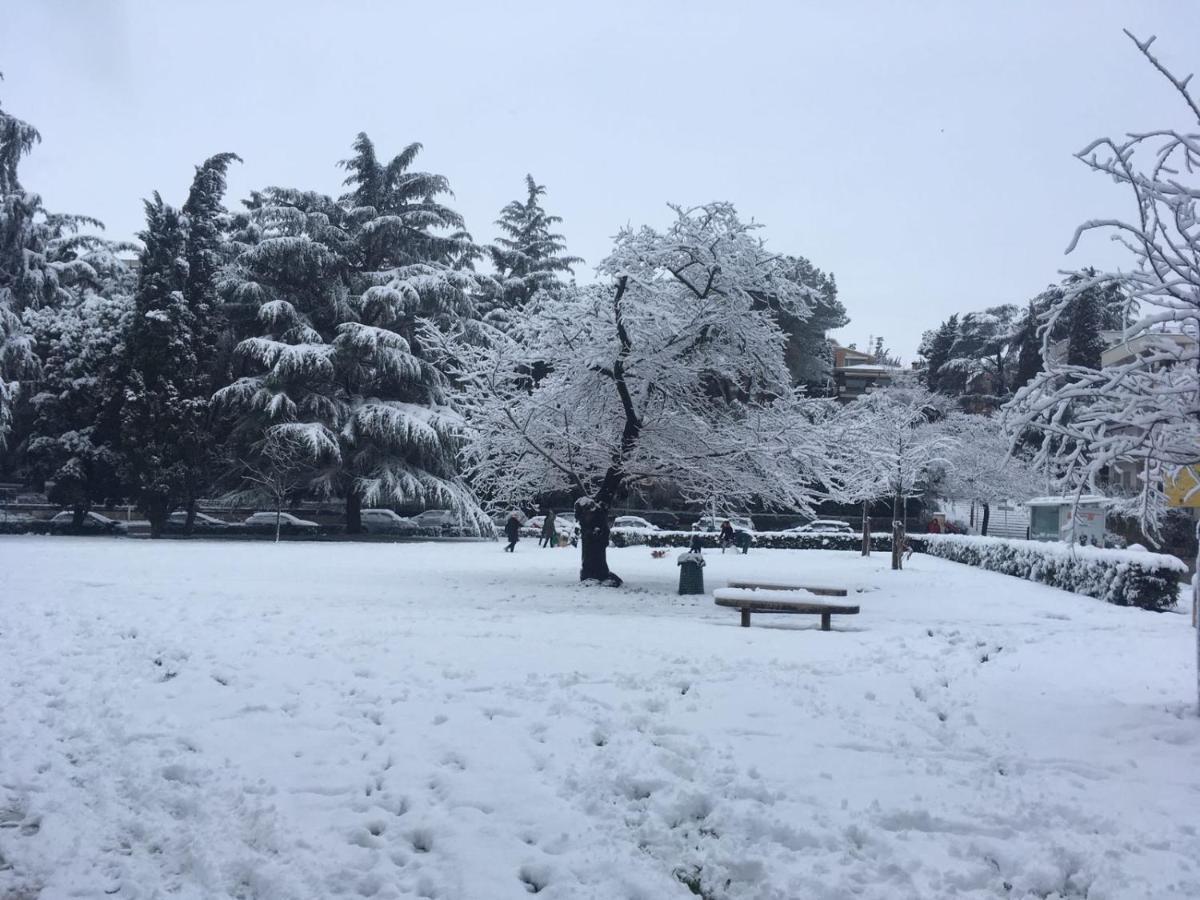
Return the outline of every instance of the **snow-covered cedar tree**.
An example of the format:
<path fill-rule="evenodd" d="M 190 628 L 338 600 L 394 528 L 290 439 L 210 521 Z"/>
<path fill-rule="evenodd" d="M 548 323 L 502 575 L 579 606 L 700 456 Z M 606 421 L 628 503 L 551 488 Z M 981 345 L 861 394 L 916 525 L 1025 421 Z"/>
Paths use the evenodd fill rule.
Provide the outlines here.
<path fill-rule="evenodd" d="M 123 476 L 137 505 L 148 520 L 152 537 L 160 536 L 168 515 L 194 494 L 192 466 L 205 452 L 196 445 L 207 441 L 205 426 L 209 406 L 196 355 L 196 319 L 184 296 L 187 274 L 185 225 L 181 214 L 156 194 L 146 205 L 147 226 L 141 234 L 143 246 L 138 284 L 125 343 L 125 383 L 120 425 Z"/>
<path fill-rule="evenodd" d="M 490 279 L 481 279 L 481 296 L 478 301 L 478 311 L 491 325 L 503 328 L 511 310 L 522 308 L 538 291 L 553 292 L 562 286 L 562 276 L 573 275 L 573 267 L 583 261 L 579 258 L 567 255 L 564 235 L 552 231 L 563 219 L 545 212 L 540 199 L 545 193 L 545 186 L 537 184 L 531 175 L 526 175 L 526 200 L 514 200 L 504 207 L 495 223 L 502 234 L 486 249 L 496 274 Z"/>
<path fill-rule="evenodd" d="M 768 297 L 797 318 L 804 316 L 810 292 L 787 275 L 787 260 L 768 252 L 752 224 L 743 223 L 727 202 L 687 209 L 672 207 L 676 218 L 666 230 L 625 228 L 617 235 L 612 253 L 598 266 L 598 283 L 567 287 L 553 300 L 539 295 L 514 314 L 506 331 L 492 330 L 485 343 L 442 334 L 443 357 L 454 372 L 457 405 L 466 419 L 465 471 L 483 494 L 512 503 L 558 491 L 573 494 L 582 538 L 581 579 L 620 584 L 607 565 L 610 505 L 638 485 L 670 484 L 689 502 L 716 500 L 725 508 L 742 508 L 754 501 L 807 511 L 817 483 L 824 481 L 825 455 L 820 433 L 808 425 L 808 414 L 824 402 L 796 398 L 783 357 L 784 336 L 758 297 Z M 547 374 L 536 381 L 527 375 L 535 363 L 545 364 Z M 427 328 L 432 341 L 440 332 Z"/>
<path fill-rule="evenodd" d="M 977 395 L 976 404 L 986 406 L 991 398 L 1008 396 L 1012 365 L 1016 362 L 1013 355 L 1014 339 L 1020 322 L 1020 310 L 1014 305 L 1000 305 L 980 311 L 953 316 L 934 332 L 928 334 L 920 351 L 926 356 L 925 381 L 931 389 L 950 396 Z"/>
<path fill-rule="evenodd" d="M 1128 34 L 1141 53 L 1179 95 L 1188 123 L 1182 130 L 1169 127 L 1093 141 L 1076 155 L 1092 170 L 1124 186 L 1133 196 L 1132 217 L 1091 220 L 1079 226 L 1067 250 L 1072 251 L 1084 233 L 1107 231 L 1130 251 L 1132 264 L 1115 273 L 1099 273 L 1080 279 L 1052 310 L 1043 329 L 1045 369 L 1016 395 L 1007 410 L 1007 423 L 1014 433 L 1039 433 L 1038 459 L 1051 467 L 1063 491 L 1093 491 L 1113 472 L 1135 472 L 1137 488 L 1132 496 L 1117 499 L 1116 511 L 1136 515 L 1152 536 L 1166 512 L 1165 482 L 1184 467 L 1200 464 L 1200 248 L 1199 186 L 1194 177 L 1200 162 L 1200 104 L 1188 89 L 1188 78 L 1178 78 L 1151 52 L 1152 38 L 1142 41 Z M 1068 310 L 1077 292 L 1097 283 L 1118 283 L 1136 305 L 1137 317 L 1123 333 L 1131 357 L 1108 367 L 1092 368 L 1054 359 L 1050 351 L 1055 319 Z"/>
<path fill-rule="evenodd" d="M 1032 464 L 1028 454 L 1023 448 L 1010 453 L 1012 443 L 998 416 L 972 415 L 956 412 L 943 419 L 940 425 L 953 442 L 946 450 L 946 463 L 936 471 L 933 487 L 938 496 L 946 499 L 980 503 L 982 510 L 981 534 L 987 536 L 991 504 L 1006 500 L 1023 501 L 1044 492 L 1044 478 Z"/>
<path fill-rule="evenodd" d="M 79 233 L 82 227 L 102 227 L 98 221 L 82 216 L 49 213 L 43 206 L 40 196 L 25 189 L 17 178 L 20 159 L 29 153 L 41 137 L 35 128 L 0 108 L 0 451 L 7 446 L 19 384 L 36 378 L 38 362 L 31 339 L 22 326 L 22 314 L 27 310 L 70 300 L 69 286 L 95 277 L 95 273 L 84 257 L 103 246 L 94 236 Z"/>
<path fill-rule="evenodd" d="M 837 442 L 831 442 L 835 494 L 845 501 L 864 502 L 885 497 L 893 498 L 893 539 L 892 568 L 901 568 L 905 530 L 904 515 L 906 499 L 924 490 L 946 463 L 956 441 L 943 424 L 950 410 L 949 399 L 928 390 L 913 377 L 897 379 L 890 386 L 875 390 L 843 407 L 829 433 Z"/>
<path fill-rule="evenodd" d="M 123 496 L 119 477 L 119 417 L 122 395 L 121 361 L 124 355 L 123 340 L 128 329 L 132 308 L 133 277 L 124 264 L 112 256 L 107 263 L 95 258 L 90 262 L 102 278 L 98 288 L 87 288 L 61 304 L 25 310 L 24 323 L 42 363 L 36 391 L 30 399 L 32 421 L 27 443 L 27 461 L 32 474 L 45 487 L 52 502 L 72 508 L 76 528 L 91 505 Z"/>
<path fill-rule="evenodd" d="M 237 260 L 222 277 L 222 292 L 230 301 L 257 305 L 260 334 L 240 342 L 238 352 L 253 372 L 219 391 L 217 397 L 238 416 L 232 440 L 251 456 L 269 429 L 279 427 L 300 437 L 318 468 L 312 487 L 318 492 L 345 498 L 348 530 L 360 531 L 362 505 L 416 503 L 455 509 L 467 529 L 489 532 L 491 526 L 456 470 L 461 418 L 447 406 L 445 378 L 422 347 L 418 320 L 450 328 L 472 316 L 470 294 L 477 281 L 467 267 L 475 252 L 459 215 L 436 200 L 450 190 L 443 176 L 409 171 L 421 145 L 412 144 L 385 166 L 377 161 L 372 143 L 362 134 L 355 143 L 356 155 L 346 163 L 351 191 L 339 199 L 276 187 L 254 194 L 236 223 Z"/>

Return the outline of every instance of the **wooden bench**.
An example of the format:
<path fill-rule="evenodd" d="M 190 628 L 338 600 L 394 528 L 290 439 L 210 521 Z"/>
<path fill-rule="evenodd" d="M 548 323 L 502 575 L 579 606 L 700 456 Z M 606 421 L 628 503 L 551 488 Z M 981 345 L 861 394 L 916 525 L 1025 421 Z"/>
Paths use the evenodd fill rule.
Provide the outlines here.
<path fill-rule="evenodd" d="M 732 580 L 727 583 L 729 588 L 742 589 L 753 589 L 769 591 L 806 591 L 815 595 L 841 597 L 847 596 L 847 589 L 835 587 L 806 585 L 797 583 L 771 582 L 745 579 L 741 580 Z"/>
<path fill-rule="evenodd" d="M 859 606 L 837 605 L 817 601 L 814 594 L 799 590 L 775 591 L 762 589 L 722 588 L 714 591 L 713 595 L 716 605 L 738 609 L 741 614 L 741 627 L 749 627 L 751 613 L 794 614 L 812 614 L 821 616 L 821 631 L 831 631 L 831 615 L 854 615 L 860 612 Z"/>

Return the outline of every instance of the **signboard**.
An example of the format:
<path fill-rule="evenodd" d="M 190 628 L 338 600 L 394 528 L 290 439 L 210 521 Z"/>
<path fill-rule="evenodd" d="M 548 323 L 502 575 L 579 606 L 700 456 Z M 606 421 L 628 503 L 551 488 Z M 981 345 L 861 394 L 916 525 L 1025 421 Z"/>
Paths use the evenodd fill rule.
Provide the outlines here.
<path fill-rule="evenodd" d="M 1165 493 L 1170 507 L 1200 508 L 1200 466 L 1192 466 L 1179 469 L 1175 475 L 1167 475 L 1164 481 Z"/>

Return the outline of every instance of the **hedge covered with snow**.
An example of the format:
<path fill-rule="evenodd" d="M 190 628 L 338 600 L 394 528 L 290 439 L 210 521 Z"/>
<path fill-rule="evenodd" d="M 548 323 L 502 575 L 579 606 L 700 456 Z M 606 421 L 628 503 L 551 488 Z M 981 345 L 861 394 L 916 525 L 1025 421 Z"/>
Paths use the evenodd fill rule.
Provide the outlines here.
<path fill-rule="evenodd" d="M 974 536 L 922 534 L 908 537 L 914 550 L 954 561 L 1029 580 L 1103 600 L 1109 603 L 1158 611 L 1172 608 L 1177 604 L 1179 580 L 1188 572 L 1181 560 L 1171 556 L 1140 551 L 1079 547 L 1072 548 L 1064 544 Z"/>
<path fill-rule="evenodd" d="M 806 549 L 861 550 L 861 534 L 801 534 L 786 532 L 756 532 L 753 536 L 753 547 L 761 549 Z M 694 536 L 699 535 L 705 548 L 719 548 L 719 534 L 714 532 L 668 531 L 654 531 L 643 529 L 613 528 L 610 533 L 610 543 L 616 547 L 636 546 L 688 548 Z M 890 533 L 871 533 L 872 550 L 887 551 L 891 548 Z"/>

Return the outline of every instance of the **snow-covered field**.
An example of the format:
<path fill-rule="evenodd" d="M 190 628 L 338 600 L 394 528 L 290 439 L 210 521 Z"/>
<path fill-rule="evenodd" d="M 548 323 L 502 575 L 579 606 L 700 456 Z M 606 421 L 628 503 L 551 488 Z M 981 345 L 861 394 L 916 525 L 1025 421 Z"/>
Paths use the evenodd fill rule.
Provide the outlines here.
<path fill-rule="evenodd" d="M 675 595 L 676 564 L 637 547 L 611 554 L 628 590 L 579 587 L 575 550 L 540 550 L 528 539 L 510 556 L 496 544 L 268 544 L 0 537 L 0 897 L 236 898 L 419 897 L 478 900 L 526 897 L 650 900 L 694 895 L 735 898 L 1200 898 L 1200 720 L 1194 716 L 1193 635 L 1186 616 L 1126 609 L 920 555 L 901 573 L 886 571 L 887 558 L 817 551 L 707 554 L 709 590 L 735 575 L 797 577 L 856 588 L 863 613 L 822 634 L 811 617 L 757 617 L 753 629 L 739 629 L 736 612 Z"/>

